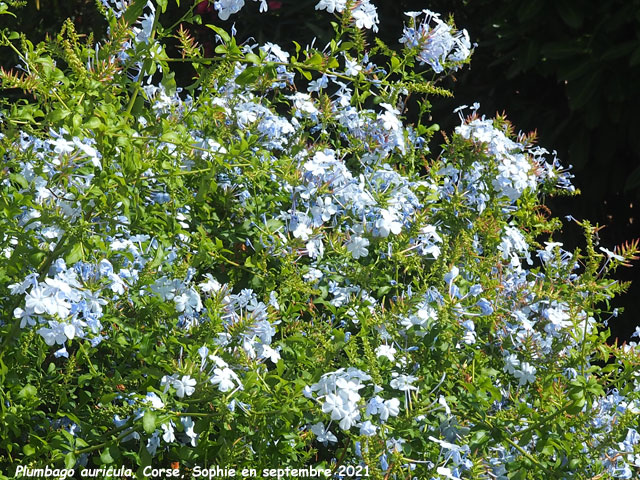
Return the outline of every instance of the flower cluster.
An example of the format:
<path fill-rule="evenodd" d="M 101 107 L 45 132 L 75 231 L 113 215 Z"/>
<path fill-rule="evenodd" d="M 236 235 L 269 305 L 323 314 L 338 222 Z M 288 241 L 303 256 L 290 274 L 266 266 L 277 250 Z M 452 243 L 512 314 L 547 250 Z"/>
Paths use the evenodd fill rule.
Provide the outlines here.
<path fill-rule="evenodd" d="M 449 25 L 440 19 L 440 15 L 426 9 L 419 12 L 409 12 L 405 14 L 411 18 L 409 26 L 405 26 L 400 41 L 408 48 L 415 48 L 419 50 L 418 58 L 421 63 L 425 63 L 432 67 L 435 73 L 442 73 L 447 67 L 456 70 L 471 56 L 471 44 L 467 30 L 456 31 Z"/>
<path fill-rule="evenodd" d="M 91 346 L 95 347 L 106 338 L 102 334 L 103 306 L 108 303 L 106 299 L 115 293 L 124 291 L 124 283 L 122 278 L 114 273 L 111 263 L 104 259 L 96 265 L 82 262 L 76 262 L 72 268 L 68 268 L 63 259 L 57 259 L 50 269 L 51 277 L 46 276 L 41 282 L 35 274 L 29 274 L 21 283 L 9 285 L 12 295 L 24 295 L 24 308 L 16 307 L 13 313 L 15 318 L 20 321 L 20 328 L 39 327 L 37 332 L 49 346 L 58 345 L 61 347 L 55 353 L 56 357 L 69 357 L 64 344 L 76 338 L 90 340 Z M 102 289 L 106 290 L 106 298 L 102 296 Z"/>

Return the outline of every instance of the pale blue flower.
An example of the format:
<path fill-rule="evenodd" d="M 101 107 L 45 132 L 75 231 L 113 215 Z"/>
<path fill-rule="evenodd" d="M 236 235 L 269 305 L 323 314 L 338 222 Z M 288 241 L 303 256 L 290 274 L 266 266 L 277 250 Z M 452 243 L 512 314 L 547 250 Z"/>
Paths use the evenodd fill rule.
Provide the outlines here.
<path fill-rule="evenodd" d="M 362 257 L 366 257 L 369 253 L 367 248 L 369 245 L 369 240 L 365 238 L 358 236 L 353 236 L 347 244 L 347 249 L 352 255 L 354 259 L 358 259 Z"/>
<path fill-rule="evenodd" d="M 316 10 L 325 10 L 329 13 L 341 13 L 344 9 L 346 5 L 346 0 L 320 0 L 315 7 Z"/>
<path fill-rule="evenodd" d="M 326 446 L 329 443 L 337 443 L 337 438 L 327 427 L 326 430 L 322 422 L 318 422 L 310 427 L 311 432 L 315 434 L 318 442 L 322 443 Z"/>
<path fill-rule="evenodd" d="M 370 420 L 367 420 L 359 425 L 360 429 L 360 435 L 368 436 L 372 436 L 376 434 L 377 432 L 377 427 L 373 424 L 372 424 Z"/>

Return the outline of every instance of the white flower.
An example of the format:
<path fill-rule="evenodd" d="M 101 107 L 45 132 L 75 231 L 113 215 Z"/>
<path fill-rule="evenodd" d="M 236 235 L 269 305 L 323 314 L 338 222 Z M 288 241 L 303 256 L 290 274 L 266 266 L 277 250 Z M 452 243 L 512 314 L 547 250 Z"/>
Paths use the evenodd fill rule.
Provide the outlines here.
<path fill-rule="evenodd" d="M 156 451 L 160 444 L 160 439 L 159 432 L 155 431 L 152 436 L 148 439 L 146 447 L 148 452 L 153 456 L 154 454 L 155 456 Z"/>
<path fill-rule="evenodd" d="M 228 19 L 230 15 L 239 12 L 244 6 L 244 0 L 219 0 L 214 3 L 215 10 L 218 10 L 218 15 L 220 19 L 224 21 Z"/>
<path fill-rule="evenodd" d="M 391 438 L 386 441 L 386 445 L 387 449 L 389 452 L 398 453 L 402 451 L 402 446 L 405 442 L 405 440 L 401 438 Z"/>
<path fill-rule="evenodd" d="M 204 293 L 213 293 L 217 292 L 221 290 L 222 286 L 216 279 L 214 279 L 212 275 L 207 273 L 205 276 L 207 279 L 207 281 L 202 283 L 199 285 L 201 289 Z"/>
<path fill-rule="evenodd" d="M 305 397 L 305 398 L 312 399 L 313 397 L 313 392 L 310 387 L 308 385 L 303 388 L 302 392 Z"/>
<path fill-rule="evenodd" d="M 451 480 L 463 480 L 453 475 L 452 475 L 452 470 L 446 467 L 438 467 L 435 472 L 439 474 L 440 475 L 442 475 Z"/>
<path fill-rule="evenodd" d="M 322 411 L 325 413 L 331 413 L 331 420 L 338 420 L 342 418 L 346 414 L 347 410 L 347 406 L 344 398 L 336 394 L 330 393 L 325 398 L 325 400 L 322 406 Z"/>
<path fill-rule="evenodd" d="M 375 32 L 379 31 L 377 25 L 379 22 L 376 7 L 367 0 L 361 0 L 357 6 L 352 10 L 352 15 L 357 27 L 361 28 L 371 29 Z"/>
<path fill-rule="evenodd" d="M 313 232 L 309 225 L 309 219 L 303 216 L 302 218 L 298 217 L 296 221 L 295 226 L 292 231 L 294 237 L 302 240 L 306 242 L 309 238 L 309 237 Z"/>
<path fill-rule="evenodd" d="M 376 353 L 376 357 L 385 357 L 389 359 L 389 361 L 393 362 L 395 354 L 396 354 L 396 350 L 393 346 L 385 345 L 381 345 L 376 348 L 375 353 Z"/>
<path fill-rule="evenodd" d="M 390 385 L 391 387 L 402 391 L 417 390 L 417 387 L 410 385 L 418 378 L 410 375 L 398 374 L 394 372 L 392 376 L 396 377 L 390 381 Z"/>
<path fill-rule="evenodd" d="M 50 328 L 42 327 L 36 333 L 40 334 L 48 345 L 58 344 L 62 345 L 68 339 L 73 339 L 75 335 L 75 329 L 72 325 L 50 320 L 48 323 Z"/>
<path fill-rule="evenodd" d="M 444 279 L 448 286 L 449 285 L 453 282 L 453 281 L 459 274 L 459 268 L 454 265 L 449 272 L 444 275 Z"/>
<path fill-rule="evenodd" d="M 150 403 L 154 409 L 159 409 L 164 408 L 164 404 L 158 395 L 154 392 L 148 392 L 146 396 L 143 400 L 146 403 Z"/>
<path fill-rule="evenodd" d="M 377 427 L 370 422 L 372 421 L 367 420 L 359 425 L 360 429 L 360 435 L 371 436 L 375 435 L 377 431 Z"/>
<path fill-rule="evenodd" d="M 162 423 L 161 427 L 164 433 L 163 432 L 162 438 L 166 443 L 170 443 L 175 441 L 176 439 L 172 422 L 169 423 L 163 424 Z"/>
<path fill-rule="evenodd" d="M 518 366 L 519 368 L 520 363 L 516 355 L 515 354 L 511 354 L 505 357 L 505 362 L 504 371 L 513 374 Z"/>
<path fill-rule="evenodd" d="M 463 342 L 469 345 L 474 344 L 476 340 L 475 331 L 475 326 L 472 320 L 469 319 L 462 322 L 462 325 L 466 330 L 463 338 Z"/>
<path fill-rule="evenodd" d="M 176 393 L 179 398 L 183 398 L 185 395 L 189 396 L 193 394 L 195 390 L 196 380 L 188 376 L 183 376 L 182 379 L 177 379 L 173 381 L 173 385 L 176 390 Z"/>
<path fill-rule="evenodd" d="M 187 416 L 188 417 L 180 417 L 181 422 L 184 428 L 184 434 L 188 437 L 190 445 L 196 447 L 198 434 L 194 430 L 194 423 L 191 417 Z"/>
<path fill-rule="evenodd" d="M 189 315 L 193 314 L 194 311 L 197 312 L 201 311 L 203 305 L 200 297 L 198 293 L 192 288 L 183 293 L 177 296 L 173 299 L 176 305 L 176 310 L 179 312 L 184 312 Z"/>
<path fill-rule="evenodd" d="M 273 336 L 276 334 L 276 330 L 271 323 L 267 320 L 262 320 L 255 323 L 251 330 L 253 334 L 254 334 L 260 339 L 263 344 L 269 345 L 272 341 Z"/>
<path fill-rule="evenodd" d="M 348 76 L 357 76 L 362 69 L 362 66 L 360 65 L 355 61 L 353 61 L 345 57 L 345 74 Z"/>
<path fill-rule="evenodd" d="M 599 247 L 601 251 L 605 253 L 609 259 L 613 258 L 614 259 L 621 262 L 624 261 L 624 257 L 613 252 L 603 247 Z"/>
<path fill-rule="evenodd" d="M 174 382 L 177 378 L 177 374 L 173 374 L 169 376 L 165 375 L 164 375 L 161 380 L 160 384 L 164 387 L 164 389 L 163 393 L 166 393 L 173 384 Z"/>
<path fill-rule="evenodd" d="M 236 374 L 228 366 L 223 368 L 216 368 L 213 375 L 210 380 L 213 385 L 218 385 L 218 390 L 221 392 L 226 392 L 235 388 L 235 384 L 234 381 L 240 385 L 240 381 Z"/>
<path fill-rule="evenodd" d="M 278 61 L 287 62 L 289 58 L 290 54 L 284 51 L 279 45 L 269 42 L 268 42 L 259 48 L 264 51 L 276 57 Z"/>
<path fill-rule="evenodd" d="M 91 313 L 100 314 L 102 313 L 102 306 L 108 303 L 105 299 L 99 297 L 99 292 L 85 291 L 84 294 L 84 299 L 87 305 L 87 308 Z M 58 310 L 63 311 L 66 307 L 58 302 L 57 301 L 57 306 Z M 62 317 L 61 313 L 58 314 Z M 58 297 L 56 295 L 56 300 Z"/>
<path fill-rule="evenodd" d="M 553 326 L 553 331 L 557 330 L 571 327 L 572 323 L 568 311 L 568 305 L 554 301 L 551 306 L 543 311 L 543 316 L 549 320 Z"/>
<path fill-rule="evenodd" d="M 420 230 L 420 235 L 418 235 L 416 242 L 419 248 L 418 252 L 422 255 L 432 255 L 436 259 L 440 256 L 441 250 L 437 243 L 442 243 L 442 238 L 438 234 L 435 226 L 431 225 L 427 225 Z"/>
<path fill-rule="evenodd" d="M 354 408 L 347 411 L 342 418 L 339 423 L 342 430 L 350 430 L 351 426 L 355 425 L 360 418 L 360 414 L 358 409 Z"/>
<path fill-rule="evenodd" d="M 320 422 L 312 425 L 310 429 L 312 433 L 316 435 L 318 441 L 326 445 L 328 442 L 333 443 L 337 442 L 337 437 L 327 429 L 325 429 L 324 425 Z"/>
<path fill-rule="evenodd" d="M 324 246 L 321 238 L 315 238 L 308 241 L 306 245 L 307 251 L 310 258 L 322 258 L 324 254 Z"/>
<path fill-rule="evenodd" d="M 326 74 L 324 74 L 319 78 L 315 80 L 310 81 L 308 87 L 307 86 L 307 91 L 312 92 L 318 92 L 328 86 L 328 78 Z"/>
<path fill-rule="evenodd" d="M 450 408 L 447 403 L 445 397 L 442 395 L 440 395 L 438 401 L 439 404 L 444 407 L 445 411 L 446 414 L 450 416 L 451 412 Z"/>
<path fill-rule="evenodd" d="M 536 368 L 528 363 L 526 362 L 522 362 L 521 369 L 514 372 L 514 376 L 519 379 L 519 385 L 524 385 L 527 383 L 534 383 L 535 379 Z"/>
<path fill-rule="evenodd" d="M 396 213 L 386 209 L 382 209 L 380 212 L 381 217 L 377 219 L 375 225 L 378 230 L 378 235 L 382 237 L 388 237 L 391 232 L 396 235 L 400 233 L 402 229 L 402 224 L 397 220 Z"/>
<path fill-rule="evenodd" d="M 56 302 L 52 296 L 50 296 L 51 290 L 49 289 L 44 289 L 39 286 L 35 286 L 30 290 L 32 291 L 25 296 L 26 300 L 25 305 L 28 310 L 32 310 L 34 313 L 39 314 L 47 313 L 53 315 L 57 310 Z"/>
<path fill-rule="evenodd" d="M 325 9 L 327 12 L 332 13 L 336 12 L 341 13 L 344 9 L 346 5 L 346 0 L 320 0 L 315 7 L 316 10 L 320 10 Z"/>
<path fill-rule="evenodd" d="M 351 241 L 347 245 L 347 249 L 352 255 L 354 259 L 358 259 L 362 257 L 366 257 L 369 253 L 367 249 L 369 245 L 369 240 L 365 238 L 359 236 L 355 236 L 351 238 Z"/>
<path fill-rule="evenodd" d="M 62 357 L 67 358 L 69 357 L 68 351 L 67 351 L 65 346 L 63 344 L 62 348 L 61 348 L 54 353 L 54 357 L 58 358 Z"/>
<path fill-rule="evenodd" d="M 385 421 L 391 416 L 396 416 L 399 414 L 399 410 L 400 402 L 397 398 L 393 398 L 389 400 L 383 400 L 381 397 L 377 396 L 370 399 L 367 405 L 366 413 L 370 415 L 378 414 L 381 420 Z"/>
<path fill-rule="evenodd" d="M 272 363 L 276 364 L 281 357 L 278 351 L 272 348 L 268 345 L 263 344 L 259 346 L 259 352 L 258 356 L 263 359 L 269 359 Z"/>
<path fill-rule="evenodd" d="M 24 328 L 26 326 L 32 326 L 36 325 L 36 319 L 32 317 L 32 315 L 28 312 L 17 306 L 13 313 L 15 318 L 20 318 L 21 320 L 20 324 L 20 328 Z"/>

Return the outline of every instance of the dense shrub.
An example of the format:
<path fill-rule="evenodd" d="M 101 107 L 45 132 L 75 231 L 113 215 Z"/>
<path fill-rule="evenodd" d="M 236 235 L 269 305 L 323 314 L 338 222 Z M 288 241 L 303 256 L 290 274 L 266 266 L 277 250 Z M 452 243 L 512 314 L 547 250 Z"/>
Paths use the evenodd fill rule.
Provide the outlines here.
<path fill-rule="evenodd" d="M 269 469 L 328 469 L 333 476 L 394 478 L 630 478 L 640 462 L 636 421 L 640 410 L 636 344 L 608 347 L 606 324 L 615 313 L 608 302 L 626 287 L 609 276 L 636 256 L 634 243 L 609 250 L 593 245 L 597 228 L 576 219 L 585 232 L 585 251 L 568 251 L 552 237 L 562 223 L 541 204 L 545 196 L 572 193 L 571 174 L 530 135 L 517 134 L 507 119 L 480 117 L 478 104 L 458 109 L 460 126 L 445 135 L 442 151 L 432 152 L 425 146 L 439 128 L 429 116 L 432 102 L 452 94 L 437 82 L 469 62 L 472 45 L 467 33 L 430 11 L 410 12 L 398 46 L 385 44 L 373 36 L 379 20 L 370 1 L 321 0 L 315 7 L 335 14 L 335 39 L 325 47 L 238 44 L 232 35 L 211 24 L 217 43 L 214 57 L 205 57 L 186 30 L 161 24 L 166 2 L 105 2 L 102 9 L 110 24 L 108 36 L 97 43 L 78 35 L 69 21 L 58 36 L 36 46 L 21 34 L 3 30 L 1 42 L 21 57 L 20 69 L 0 74 L 4 88 L 20 88 L 30 96 L 3 107 L 0 264 L 2 319 L 0 456 L 5 477 L 28 468 L 103 468 L 102 476 L 150 476 L 145 467 L 174 468 L 196 476 L 202 468 L 228 469 L 215 477 L 230 477 L 246 468 L 271 477 Z M 192 86 L 177 88 L 171 66 L 189 62 L 197 73 Z M 243 0 L 222 0 L 214 4 L 221 18 L 238 13 Z M 164 46 L 171 37 L 181 45 L 183 57 L 168 57 Z"/>

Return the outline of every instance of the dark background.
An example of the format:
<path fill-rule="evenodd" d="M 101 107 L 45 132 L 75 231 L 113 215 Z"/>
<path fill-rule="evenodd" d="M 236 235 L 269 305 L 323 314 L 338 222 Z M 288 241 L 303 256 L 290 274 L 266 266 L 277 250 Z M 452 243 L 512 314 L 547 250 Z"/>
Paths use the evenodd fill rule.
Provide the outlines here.
<path fill-rule="evenodd" d="M 640 207 L 640 18 L 640 0 L 531 0 L 527 2 L 510 2 L 491 0 L 375 0 L 380 18 L 380 37 L 389 45 L 397 45 L 404 20 L 403 12 L 428 8 L 447 18 L 452 13 L 459 28 L 467 28 L 473 43 L 478 42 L 471 65 L 446 81 L 455 94 L 454 101 L 437 101 L 433 117 L 451 120 L 441 126 L 446 130 L 453 129 L 459 120 L 451 112 L 457 105 L 481 102 L 480 112 L 489 116 L 505 111 L 517 128 L 526 131 L 537 130 L 540 145 L 557 152 L 564 165 L 573 165 L 574 183 L 583 192 L 579 197 L 548 199 L 547 203 L 556 216 L 570 215 L 606 226 L 600 233 L 601 245 L 610 249 L 626 241 L 640 237 L 640 220 L 635 213 Z M 313 11 L 317 0 L 270 0 L 270 12 L 258 14 L 258 3 L 246 0 L 246 8 L 226 22 L 220 21 L 211 6 L 203 1 L 197 8 L 204 22 L 230 27 L 235 21 L 239 40 L 252 37 L 258 42 L 272 41 L 288 47 L 294 39 L 304 46 L 317 37 L 316 45 L 324 45 L 332 35 L 328 13 Z M 72 18 L 80 34 L 94 32 L 97 39 L 105 32 L 106 25 L 91 0 L 29 0 L 16 19 L 0 15 L 0 26 L 26 32 L 33 41 L 41 40 L 48 34 L 57 33 L 66 17 Z M 626 340 L 640 322 L 636 314 L 640 309 L 640 267 L 630 269 L 620 268 L 616 274 L 619 280 L 637 280 L 626 295 L 614 300 L 613 306 L 624 307 L 624 313 L 610 323 L 613 339 Z M 583 245 L 582 233 L 573 222 L 566 222 L 560 239 L 570 248 Z M 212 49 L 212 30 L 194 24 L 186 26 L 207 50 Z M 174 23 L 189 6 L 187 0 L 179 8 L 170 0 L 170 7 L 159 23 L 166 25 Z M 11 68 L 18 62 L 3 48 L 0 58 L 3 67 Z M 178 81 L 188 83 L 192 74 L 187 66 L 178 76 Z"/>

